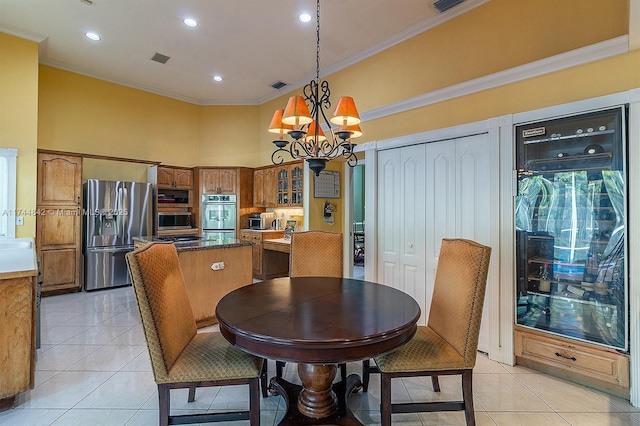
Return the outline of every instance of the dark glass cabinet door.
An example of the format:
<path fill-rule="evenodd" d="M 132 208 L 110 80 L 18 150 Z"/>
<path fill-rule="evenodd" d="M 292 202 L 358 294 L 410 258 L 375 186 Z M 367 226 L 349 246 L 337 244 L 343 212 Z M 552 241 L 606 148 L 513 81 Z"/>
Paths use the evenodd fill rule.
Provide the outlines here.
<path fill-rule="evenodd" d="M 626 351 L 628 347 L 627 304 L 627 274 L 624 260 L 626 249 L 625 231 L 626 195 L 626 107 L 620 107 L 573 116 L 516 126 L 516 164 L 518 176 L 518 193 L 515 201 L 517 297 L 516 306 L 517 324 Z"/>

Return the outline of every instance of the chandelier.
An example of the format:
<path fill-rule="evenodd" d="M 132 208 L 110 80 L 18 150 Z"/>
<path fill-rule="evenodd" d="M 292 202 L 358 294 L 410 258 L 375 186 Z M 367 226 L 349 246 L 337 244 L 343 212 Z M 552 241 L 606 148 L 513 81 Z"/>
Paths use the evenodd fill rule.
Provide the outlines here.
<path fill-rule="evenodd" d="M 283 163 L 284 159 L 283 154 L 287 153 L 294 159 L 305 159 L 309 164 L 309 168 L 318 176 L 329 160 L 344 158 L 350 167 L 357 165 L 357 158 L 354 153 L 352 139 L 361 136 L 362 132 L 359 125 L 360 119 L 353 98 L 345 96 L 340 98 L 330 120 L 325 113 L 331 106 L 329 85 L 327 81 L 322 81 L 319 76 L 320 60 L 320 0 L 317 0 L 316 27 L 316 72 L 315 79 L 303 87 L 303 95 L 291 96 L 284 110 L 276 110 L 267 131 L 279 134 L 279 139 L 273 141 L 277 148 L 272 154 L 272 163 L 277 165 Z M 286 132 L 294 140 L 290 143 L 283 138 Z M 326 135 L 321 126 L 323 125 L 328 130 Z"/>

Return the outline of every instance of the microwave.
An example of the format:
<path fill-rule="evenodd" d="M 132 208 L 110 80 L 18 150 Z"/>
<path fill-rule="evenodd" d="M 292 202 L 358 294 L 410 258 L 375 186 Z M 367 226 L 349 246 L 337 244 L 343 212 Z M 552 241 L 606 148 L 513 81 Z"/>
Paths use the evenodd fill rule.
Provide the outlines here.
<path fill-rule="evenodd" d="M 158 212 L 158 231 L 171 230 L 179 230 L 192 229 L 192 214 L 189 212 Z"/>
<path fill-rule="evenodd" d="M 272 212 L 268 212 L 266 213 L 257 213 L 249 215 L 249 228 L 251 229 L 258 230 L 271 229 L 276 215 Z"/>

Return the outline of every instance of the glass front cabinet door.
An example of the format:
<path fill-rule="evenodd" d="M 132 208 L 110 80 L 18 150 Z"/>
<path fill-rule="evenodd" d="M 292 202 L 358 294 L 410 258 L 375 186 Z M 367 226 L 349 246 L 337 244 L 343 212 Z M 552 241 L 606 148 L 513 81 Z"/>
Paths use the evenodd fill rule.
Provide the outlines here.
<path fill-rule="evenodd" d="M 515 202 L 516 250 L 516 321 L 518 325 L 623 351 L 628 351 L 628 317 L 626 250 L 627 175 L 626 170 L 626 106 L 515 126 L 517 182 L 517 194 Z"/>

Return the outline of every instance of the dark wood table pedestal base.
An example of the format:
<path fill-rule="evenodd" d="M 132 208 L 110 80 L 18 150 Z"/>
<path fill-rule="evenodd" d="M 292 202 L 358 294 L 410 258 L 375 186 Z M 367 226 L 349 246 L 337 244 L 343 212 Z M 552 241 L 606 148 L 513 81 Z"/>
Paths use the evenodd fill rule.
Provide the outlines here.
<path fill-rule="evenodd" d="M 352 392 L 360 390 L 362 386 L 360 378 L 357 374 L 352 374 L 347 377 L 346 383 L 341 381 L 332 385 L 333 380 L 336 374 L 336 365 L 298 364 L 298 370 L 303 386 L 293 384 L 281 378 L 275 377 L 271 379 L 270 386 L 279 394 L 283 396 L 287 405 L 287 411 L 279 426 L 318 425 L 364 426 L 351 412 L 347 403 L 348 397 Z"/>

